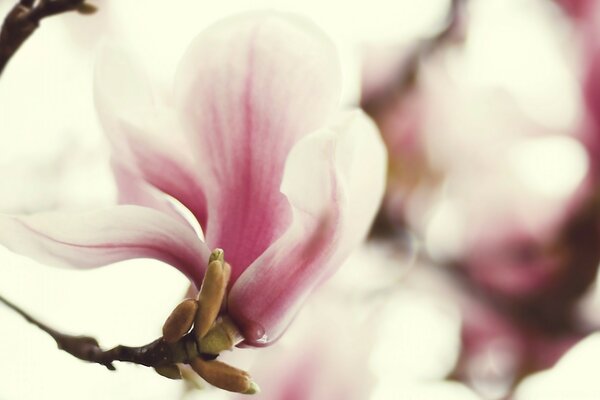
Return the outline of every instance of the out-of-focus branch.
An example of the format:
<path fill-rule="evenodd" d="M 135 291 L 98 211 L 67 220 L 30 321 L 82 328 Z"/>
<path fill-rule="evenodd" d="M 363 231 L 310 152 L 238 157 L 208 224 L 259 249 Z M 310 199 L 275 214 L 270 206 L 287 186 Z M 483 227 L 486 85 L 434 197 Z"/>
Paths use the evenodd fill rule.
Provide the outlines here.
<path fill-rule="evenodd" d="M 26 320 L 48 334 L 56 341 L 58 348 L 82 360 L 103 365 L 110 370 L 116 370 L 113 364 L 114 361 L 129 362 L 159 369 L 171 366 L 177 363 L 187 363 L 198 357 L 208 360 L 215 359 L 215 355 L 199 353 L 194 336 L 189 333 L 177 342 L 169 343 L 160 338 L 147 345 L 136 347 L 132 347 L 119 345 L 109 350 L 102 350 L 97 340 L 91 337 L 67 335 L 56 330 L 39 321 L 10 301 L 0 295 L 0 302 L 19 314 Z"/>
<path fill-rule="evenodd" d="M 0 33 L 0 76 L 8 62 L 22 45 L 33 33 L 39 26 L 41 19 L 70 11 L 77 11 L 83 14 L 89 14 L 95 12 L 95 7 L 89 4 L 85 3 L 85 0 L 20 0 L 11 10 L 5 18 Z"/>
<path fill-rule="evenodd" d="M 420 42 L 414 48 L 399 69 L 395 79 L 378 95 L 368 99 L 360 105 L 369 114 L 392 102 L 407 91 L 415 81 L 419 68 L 419 64 L 421 60 L 438 49 L 451 41 L 461 29 L 465 17 L 467 0 L 451 0 L 445 23 L 441 29 L 431 37 Z"/>

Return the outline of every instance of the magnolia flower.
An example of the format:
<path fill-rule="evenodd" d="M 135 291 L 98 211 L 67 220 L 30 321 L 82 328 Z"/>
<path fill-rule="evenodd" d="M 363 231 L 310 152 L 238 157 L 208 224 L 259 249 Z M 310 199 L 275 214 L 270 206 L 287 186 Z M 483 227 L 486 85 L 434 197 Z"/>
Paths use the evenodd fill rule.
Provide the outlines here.
<path fill-rule="evenodd" d="M 428 113 L 427 94 L 416 79 L 410 83 L 399 83 L 400 77 L 407 75 L 414 66 L 410 61 L 415 52 L 415 46 L 399 46 L 371 46 L 365 49 L 363 68 L 362 95 L 361 105 L 377 124 L 389 153 L 388 178 L 386 192 L 382 205 L 383 215 L 391 224 L 400 226 L 410 222 L 411 216 L 415 211 L 415 204 L 420 209 L 426 208 L 430 202 L 429 193 L 439 185 L 444 175 L 427 155 L 425 129 Z"/>
<path fill-rule="evenodd" d="M 310 22 L 294 16 L 275 13 L 250 13 L 226 19 L 207 29 L 193 41 L 183 57 L 175 74 L 173 96 L 157 96 L 140 70 L 121 53 L 105 49 L 96 69 L 94 90 L 98 114 L 112 146 L 112 163 L 122 205 L 83 214 L 56 212 L 24 216 L 0 216 L 0 243 L 13 251 L 45 263 L 64 267 L 93 268 L 132 258 L 154 258 L 174 266 L 200 287 L 211 249 L 221 247 L 232 270 L 225 310 L 249 346 L 267 345 L 279 337 L 311 290 L 335 271 L 353 248 L 364 238 L 383 193 L 386 154 L 373 123 L 358 110 L 335 117 L 341 89 L 339 62 L 332 42 Z"/>

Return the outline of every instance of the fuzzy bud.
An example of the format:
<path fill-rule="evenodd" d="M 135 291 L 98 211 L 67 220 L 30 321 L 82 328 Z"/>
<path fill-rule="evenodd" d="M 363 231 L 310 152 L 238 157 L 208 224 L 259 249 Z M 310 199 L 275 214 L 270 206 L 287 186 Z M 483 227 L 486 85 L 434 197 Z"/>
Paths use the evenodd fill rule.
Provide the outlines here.
<path fill-rule="evenodd" d="M 172 312 L 166 321 L 163 326 L 163 339 L 168 343 L 175 343 L 190 330 L 194 322 L 195 317 L 197 313 L 198 305 L 194 299 L 186 299 L 179 304 Z"/>

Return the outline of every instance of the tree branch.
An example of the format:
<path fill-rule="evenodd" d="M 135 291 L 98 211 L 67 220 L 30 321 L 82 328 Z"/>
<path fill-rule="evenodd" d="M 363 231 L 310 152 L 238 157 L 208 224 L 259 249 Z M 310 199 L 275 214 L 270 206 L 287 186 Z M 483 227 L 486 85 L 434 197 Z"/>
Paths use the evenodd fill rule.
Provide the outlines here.
<path fill-rule="evenodd" d="M 0 76 L 8 62 L 22 45 L 33 33 L 39 26 L 41 20 L 44 18 L 70 11 L 77 11 L 83 14 L 94 13 L 95 7 L 85 3 L 85 0 L 20 0 L 7 15 L 0 31 Z"/>
<path fill-rule="evenodd" d="M 108 350 L 103 350 L 96 339 L 88 336 L 76 336 L 64 334 L 59 332 L 36 319 L 16 305 L 0 295 L 0 302 L 19 314 L 27 321 L 48 334 L 56 341 L 58 348 L 81 360 L 103 365 L 110 370 L 116 370 L 113 364 L 114 361 L 128 362 L 155 368 L 165 367 L 179 363 L 188 363 L 195 358 L 200 357 L 205 360 L 214 360 L 217 355 L 199 353 L 195 338 L 192 334 L 186 335 L 175 343 L 168 343 L 160 338 L 146 345 L 138 347 L 132 347 L 120 345 Z"/>
<path fill-rule="evenodd" d="M 102 350 L 95 338 L 84 336 L 74 336 L 61 333 L 34 318 L 15 304 L 0 295 L 0 301 L 31 323 L 50 335 L 57 342 L 58 348 L 82 360 L 103 365 L 110 370 L 115 370 L 114 361 L 129 362 L 154 368 L 156 372 L 168 378 L 175 379 L 182 379 L 182 372 L 178 364 L 187 364 L 200 376 L 213 385 L 225 390 L 246 394 L 254 394 L 261 390 L 247 372 L 215 360 L 222 350 L 231 349 L 243 339 L 233 321 L 225 314 L 218 316 L 223 306 L 231 273 L 231 266 L 225 261 L 223 250 L 215 248 L 209 257 L 207 269 L 199 292 L 196 299 L 185 299 L 172 312 L 163 325 L 163 337 L 141 347 L 117 346 L 109 350 Z"/>

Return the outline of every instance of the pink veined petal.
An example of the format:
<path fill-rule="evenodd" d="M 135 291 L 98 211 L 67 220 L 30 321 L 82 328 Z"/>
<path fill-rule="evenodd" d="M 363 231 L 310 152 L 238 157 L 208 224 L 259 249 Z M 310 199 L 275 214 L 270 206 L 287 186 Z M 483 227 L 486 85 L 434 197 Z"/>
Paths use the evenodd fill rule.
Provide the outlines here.
<path fill-rule="evenodd" d="M 0 215 L 0 244 L 16 253 L 24 255 L 42 263 L 61 267 L 84 268 L 93 268 L 132 258 L 153 258 L 168 263 L 182 272 L 197 285 L 200 284 L 209 255 L 209 250 L 188 226 L 156 210 L 138 206 L 124 205 L 95 212 L 79 213 L 53 212 L 24 216 Z"/>
<path fill-rule="evenodd" d="M 125 53 L 113 49 L 105 48 L 98 59 L 95 72 L 94 94 L 97 111 L 112 148 L 113 158 L 119 167 L 115 172 L 120 173 L 117 177 L 120 190 L 127 192 L 120 196 L 122 200 L 141 205 L 160 205 L 164 203 L 155 201 L 156 193 L 150 190 L 136 191 L 134 196 L 130 196 L 131 189 L 126 186 L 131 185 L 139 189 L 145 185 L 135 180 L 141 180 L 170 196 L 176 198 L 194 214 L 201 226 L 205 229 L 207 215 L 205 195 L 196 178 L 190 151 L 172 110 L 160 106 L 155 102 L 153 93 L 145 78 L 144 73 L 138 69 Z M 149 199 L 143 198 L 144 194 L 150 195 Z M 173 208 L 167 208 L 167 212 L 172 212 Z M 165 211 L 163 207 L 158 208 Z"/>
<path fill-rule="evenodd" d="M 162 211 L 168 214 L 175 219 L 182 221 L 189 225 L 189 223 L 181 213 L 175 209 L 172 203 L 163 193 L 140 177 L 136 172 L 132 171 L 130 166 L 124 165 L 113 158 L 111 165 L 113 173 L 118 190 L 118 203 L 122 204 L 137 205 Z"/>
<path fill-rule="evenodd" d="M 191 211 L 202 227 L 206 229 L 207 212 L 205 195 L 194 173 L 191 161 L 185 159 L 186 147 L 183 143 L 176 149 L 166 145 L 164 141 L 149 137 L 145 137 L 141 134 L 135 134 L 135 128 L 130 127 L 129 145 L 130 153 L 136 163 L 137 175 L 146 182 L 162 192 L 171 196 L 178 200 Z M 162 128 L 166 131 L 171 128 L 167 125 Z"/>
<path fill-rule="evenodd" d="M 287 326 L 306 297 L 321 281 L 337 270 L 349 254 L 365 237 L 383 196 L 387 158 L 385 150 L 375 126 L 361 111 L 348 115 L 332 129 L 319 131 L 305 138 L 294 147 L 287 162 L 282 190 L 288 197 L 294 208 L 294 218 L 289 230 L 252 264 L 240 277 L 231 290 L 228 311 L 243 332 L 247 344 L 257 346 L 267 344 L 277 339 Z"/>
<path fill-rule="evenodd" d="M 176 106 L 190 140 L 195 143 L 193 149 L 198 160 L 199 175 L 204 187 L 210 212 L 206 232 L 207 243 L 212 247 L 222 247 L 232 267 L 232 282 L 275 240 L 287 229 L 292 217 L 287 199 L 280 191 L 283 170 L 288 153 L 297 140 L 321 126 L 340 101 L 340 68 L 335 47 L 315 25 L 301 18 L 278 13 L 254 12 L 230 18 L 213 26 L 198 36 L 185 54 L 176 76 Z"/>

